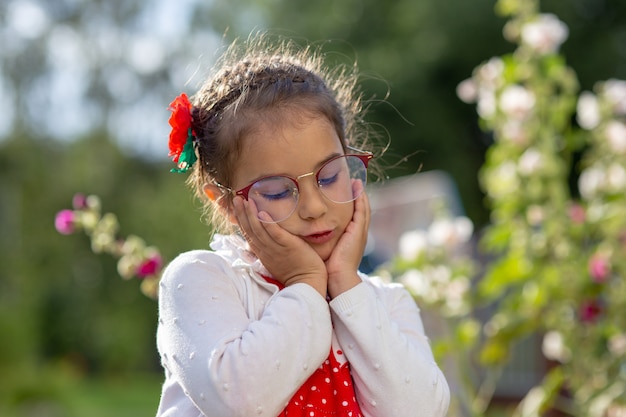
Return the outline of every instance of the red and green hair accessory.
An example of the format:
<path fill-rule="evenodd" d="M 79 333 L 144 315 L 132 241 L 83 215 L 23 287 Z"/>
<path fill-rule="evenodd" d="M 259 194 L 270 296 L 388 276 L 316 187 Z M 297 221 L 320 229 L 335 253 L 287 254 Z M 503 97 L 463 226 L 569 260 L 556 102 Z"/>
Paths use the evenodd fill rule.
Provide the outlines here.
<path fill-rule="evenodd" d="M 172 169 L 171 172 L 185 173 L 190 169 L 197 160 L 197 157 L 194 148 L 194 144 L 195 136 L 192 127 L 192 106 L 186 94 L 182 93 L 169 105 L 169 109 L 172 113 L 168 122 L 172 128 L 169 138 L 169 155 L 178 167 Z"/>

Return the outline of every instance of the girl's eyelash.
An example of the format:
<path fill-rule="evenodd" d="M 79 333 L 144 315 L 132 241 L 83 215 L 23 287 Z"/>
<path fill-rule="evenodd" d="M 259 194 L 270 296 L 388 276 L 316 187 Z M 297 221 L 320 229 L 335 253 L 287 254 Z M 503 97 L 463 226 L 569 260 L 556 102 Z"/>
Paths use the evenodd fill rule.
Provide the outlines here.
<path fill-rule="evenodd" d="M 319 185 L 326 185 L 331 184 L 335 182 L 338 176 L 338 174 L 334 174 L 333 176 L 324 178 L 319 178 L 318 181 Z"/>
<path fill-rule="evenodd" d="M 263 198 L 267 199 L 268 200 L 277 200 L 282 199 L 287 197 L 291 194 L 291 190 L 285 190 L 281 192 L 273 194 L 262 194 Z"/>

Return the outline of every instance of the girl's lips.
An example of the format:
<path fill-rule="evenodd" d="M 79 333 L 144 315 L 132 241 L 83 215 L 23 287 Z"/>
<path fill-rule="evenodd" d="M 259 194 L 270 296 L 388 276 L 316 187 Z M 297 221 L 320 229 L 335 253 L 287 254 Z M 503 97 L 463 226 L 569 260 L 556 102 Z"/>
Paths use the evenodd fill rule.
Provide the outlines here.
<path fill-rule="evenodd" d="M 332 230 L 328 230 L 323 232 L 311 234 L 312 235 L 303 236 L 303 239 L 308 242 L 314 244 L 321 244 L 325 243 L 329 241 L 333 238 L 333 234 L 334 234 Z"/>

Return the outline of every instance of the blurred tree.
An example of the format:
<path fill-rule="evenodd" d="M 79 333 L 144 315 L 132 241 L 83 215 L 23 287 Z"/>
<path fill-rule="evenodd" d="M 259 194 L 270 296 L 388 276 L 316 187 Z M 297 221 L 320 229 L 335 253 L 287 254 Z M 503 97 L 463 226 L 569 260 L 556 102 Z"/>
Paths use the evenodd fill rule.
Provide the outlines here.
<path fill-rule="evenodd" d="M 52 384 L 43 380 L 42 374 L 63 374 L 65 369 L 76 375 L 114 375 L 130 372 L 161 372 L 155 347 L 156 303 L 139 292 L 139 282 L 120 280 L 114 259 L 104 255 L 93 255 L 86 236 L 61 237 L 54 228 L 54 213 L 71 206 L 73 194 L 78 191 L 98 193 L 102 197 L 105 211 L 115 211 L 121 223 L 121 235 L 137 233 L 159 247 L 165 259 L 170 260 L 181 250 L 207 246 L 208 230 L 200 221 L 199 211 L 184 186 L 184 177 L 169 174 L 169 164 L 156 164 L 126 157 L 104 134 L 95 132 L 91 137 L 66 144 L 23 136 L 4 142 L 0 150 L 0 266 L 0 331 L 7 342 L 0 347 L 0 370 L 5 377 L 0 385 L 0 403 L 9 403 L 35 390 L 41 396 L 57 395 L 44 389 Z"/>
<path fill-rule="evenodd" d="M 194 0 L 176 3 L 154 0 L 148 6 L 140 1 L 75 3 L 67 0 L 48 2 L 13 0 L 0 6 L 0 41 L 4 46 L 0 52 L 0 104 L 7 109 L 0 121 L 0 137 L 12 132 L 46 132 L 57 138 L 72 138 L 96 128 L 109 132 L 129 152 L 153 159 L 165 154 L 166 103 L 188 84 L 193 92 L 225 43 L 220 38 L 246 37 L 251 31 L 269 29 L 303 41 L 327 42 L 326 47 L 338 60 L 357 60 L 364 73 L 365 95 L 381 101 L 390 93 L 386 104 L 374 105 L 369 119 L 387 129 L 392 142 L 388 161 L 390 177 L 420 170 L 445 169 L 457 180 L 468 213 L 479 226 L 486 222 L 487 215 L 475 177 L 491 138 L 478 130 L 473 110 L 459 102 L 453 91 L 480 60 L 512 50 L 500 35 L 504 21 L 493 15 L 494 0 L 451 0 L 446 2 L 398 0 L 393 2 L 362 0 L 308 2 L 301 0 L 244 0 L 205 2 Z M 558 13 L 573 32 L 564 50 L 580 76 L 583 88 L 590 88 L 593 80 L 625 76 L 626 67 L 624 2 L 617 0 L 577 0 L 569 2 L 545 0 L 545 11 Z M 403 157 L 408 157 L 408 163 L 396 165 Z"/>
<path fill-rule="evenodd" d="M 455 95 L 456 85 L 471 73 L 477 62 L 513 49 L 501 36 L 504 20 L 494 17 L 494 0 L 465 1 L 461 0 L 415 2 L 408 0 L 385 2 L 366 0 L 308 2 L 303 0 L 272 0 L 256 1 L 236 0 L 229 2 L 212 2 L 202 6 L 207 10 L 194 14 L 195 25 L 209 25 L 232 36 L 245 36 L 253 28 L 274 28 L 281 33 L 308 41 L 335 40 L 327 48 L 357 61 L 366 75 L 364 84 L 366 93 L 381 99 L 389 93 L 388 104 L 374 106 L 370 119 L 384 126 L 391 139 L 391 155 L 387 162 L 390 176 L 409 174 L 421 170 L 443 169 L 450 172 L 457 182 L 468 213 L 479 226 L 485 223 L 488 216 L 476 178 L 486 149 L 493 140 L 478 129 L 474 111 L 458 101 Z M 626 77 L 626 52 L 625 48 L 626 6 L 622 0 L 579 0 L 571 1 L 545 0 L 544 11 L 556 13 L 570 26 L 571 36 L 563 50 L 580 76 L 583 87 L 590 89 L 596 79 Z M 409 162 L 395 166 L 397 161 L 409 155 Z"/>
<path fill-rule="evenodd" d="M 480 0 L 469 3 L 461 0 L 418 2 L 403 0 L 388 2 L 365 0 L 309 2 L 301 0 L 289 1 L 255 1 L 237 0 L 234 7 L 231 3 L 218 2 L 206 4 L 207 11 L 195 15 L 196 24 L 208 24 L 233 36 L 242 36 L 255 27 L 277 28 L 277 32 L 311 42 L 331 40 L 325 48 L 344 63 L 356 60 L 364 74 L 365 98 L 374 97 L 370 120 L 383 126 L 391 141 L 391 150 L 385 162 L 390 176 L 411 174 L 421 170 L 443 169 L 451 173 L 459 184 L 466 207 L 479 224 L 486 220 L 475 175 L 481 163 L 488 142 L 477 129 L 474 113 L 456 99 L 455 86 L 471 72 L 477 60 L 494 53 L 500 53 L 509 48 L 501 37 L 502 21 L 494 17 L 492 0 Z M 409 163 L 400 162 L 406 156 Z M 388 97 L 385 103 L 378 103 Z"/>

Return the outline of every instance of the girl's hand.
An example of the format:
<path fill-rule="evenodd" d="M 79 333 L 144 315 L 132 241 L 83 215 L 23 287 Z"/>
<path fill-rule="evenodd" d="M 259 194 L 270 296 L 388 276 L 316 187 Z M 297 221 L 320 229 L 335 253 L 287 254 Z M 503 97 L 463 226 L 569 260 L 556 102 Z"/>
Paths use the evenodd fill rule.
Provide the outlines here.
<path fill-rule="evenodd" d="M 352 220 L 348 225 L 333 251 L 330 257 L 326 262 L 326 267 L 328 274 L 328 291 L 331 299 L 359 284 L 361 281 L 357 273 L 358 267 L 362 259 L 366 244 L 370 220 L 370 210 L 369 201 L 364 191 L 355 201 L 355 207 Z"/>
<path fill-rule="evenodd" d="M 240 197 L 236 197 L 233 202 L 235 215 L 242 232 L 252 251 L 260 260 L 270 273 L 272 277 L 287 286 L 297 283 L 307 283 L 316 289 L 322 296 L 326 298 L 328 277 L 325 264 L 319 256 L 304 240 L 290 233 L 275 223 L 264 223 L 259 221 L 256 206 L 253 201 L 247 201 Z"/>

